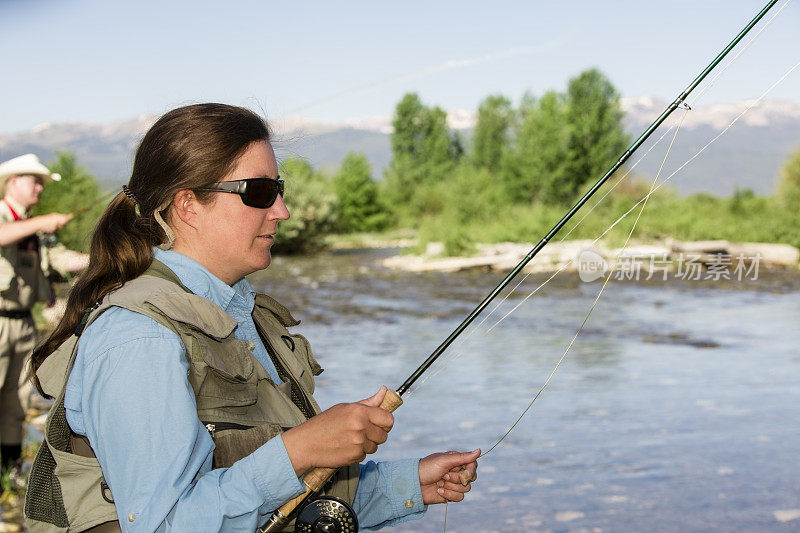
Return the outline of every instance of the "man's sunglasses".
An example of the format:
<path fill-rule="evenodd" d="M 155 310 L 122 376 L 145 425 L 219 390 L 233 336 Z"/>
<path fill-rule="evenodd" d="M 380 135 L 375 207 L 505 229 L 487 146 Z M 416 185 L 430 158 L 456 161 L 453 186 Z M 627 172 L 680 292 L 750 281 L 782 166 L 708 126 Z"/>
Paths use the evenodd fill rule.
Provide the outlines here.
<path fill-rule="evenodd" d="M 257 208 L 268 208 L 272 206 L 276 200 L 278 195 L 284 196 L 284 181 L 279 177 L 276 179 L 264 177 L 247 179 L 219 182 L 209 186 L 195 189 L 199 191 L 213 191 L 233 193 L 239 195 L 244 205 Z"/>

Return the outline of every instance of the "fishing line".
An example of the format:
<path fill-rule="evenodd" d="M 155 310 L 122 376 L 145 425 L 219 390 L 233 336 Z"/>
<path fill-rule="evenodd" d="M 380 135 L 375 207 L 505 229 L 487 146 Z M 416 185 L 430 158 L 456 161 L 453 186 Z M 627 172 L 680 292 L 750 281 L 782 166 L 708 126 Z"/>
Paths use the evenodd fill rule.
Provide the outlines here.
<path fill-rule="evenodd" d="M 719 134 L 713 138 L 688 160 L 664 179 L 661 183 L 657 184 L 658 174 L 654 180 L 649 192 L 630 209 L 613 223 L 595 242 L 614 227 L 640 204 L 642 205 L 623 246 L 617 257 L 621 257 L 634 231 L 649 198 L 663 185 L 695 159 L 723 135 L 742 117 L 765 98 L 768 94 L 800 66 L 800 61 L 798 61 L 754 101 L 749 105 L 738 115 Z M 562 355 L 545 381 L 523 412 L 502 436 L 487 451 L 482 453 L 479 458 L 484 457 L 494 450 L 515 428 L 521 421 L 550 382 L 587 322 L 614 272 L 614 268 L 610 268 L 602 286 L 583 321 Z M 659 175 L 662 170 L 680 128 L 680 124 L 659 170 Z M 681 118 L 681 126 L 686 114 L 687 108 Z M 446 526 L 447 506 L 445 512 L 445 533 L 446 533 Z M 507 313 L 498 323 L 508 316 Z M 536 288 L 534 292 L 539 290 L 541 286 Z"/>
<path fill-rule="evenodd" d="M 596 244 L 601 239 L 634 210 L 638 206 L 649 199 L 649 197 L 698 157 L 710 146 L 726 133 L 737 121 L 759 103 L 778 85 L 795 70 L 800 66 L 800 61 L 793 66 L 771 86 L 755 100 L 753 101 L 737 116 L 717 135 L 713 138 L 697 152 L 668 176 L 651 191 L 641 199 L 622 215 L 603 232 L 599 237 L 594 240 L 592 244 Z M 555 276 L 552 276 L 541 285 L 535 289 L 516 306 L 487 330 L 487 334 L 490 331 L 517 309 Z M 557 273 L 562 271 L 575 260 L 571 260 L 561 268 Z"/>
<path fill-rule="evenodd" d="M 768 89 L 752 102 L 716 136 L 677 169 L 661 182 L 655 189 L 640 200 L 628 211 L 615 221 L 604 234 L 609 231 L 633 210 L 636 206 L 645 201 L 663 185 L 705 151 L 710 146 L 726 133 L 736 122 L 754 107 L 760 103 L 762 99 L 789 76 L 793 72 L 800 66 L 799 60 Z"/>
<path fill-rule="evenodd" d="M 772 23 L 775 19 L 793 0 L 787 0 L 783 4 L 719 71 L 702 87 L 688 106 L 690 110 L 696 103 L 738 59 Z M 564 242 L 573 232 L 605 199 L 622 181 L 628 177 L 633 170 L 670 132 L 678 121 L 676 120 L 648 150 L 609 188 L 557 242 Z M 458 349 L 488 320 L 527 279 L 534 272 L 528 271 L 490 311 L 464 336 L 454 348 Z M 448 365 L 460 357 L 461 353 L 458 353 L 442 362 L 439 368 L 424 379 L 415 390 L 419 388 L 429 379 L 436 376 Z M 570 259 L 567 264 L 557 270 L 525 300 L 531 296 L 573 263 Z M 494 327 L 493 326 L 484 333 L 490 332 Z M 415 391 L 409 391 L 408 396 Z M 682 116 L 680 122 L 684 121 Z M 591 244 L 596 244 L 597 240 Z"/>
<path fill-rule="evenodd" d="M 682 123 L 685 117 L 685 113 L 680 119 L 676 119 L 673 123 L 651 147 L 631 166 L 629 170 L 608 189 L 591 207 L 557 242 L 563 242 L 605 199 L 633 170 L 669 133 L 678 123 Z M 727 70 L 773 21 L 778 15 L 793 0 L 787 0 L 779 9 L 763 26 L 728 62 L 714 77 L 701 88 L 689 106 L 690 110 L 704 93 L 708 91 L 715 83 Z M 515 290 L 532 272 L 528 272 L 514 288 Z M 499 306 L 498 304 L 486 318 L 492 314 Z M 501 302 L 508 298 L 508 295 Z M 486 321 L 485 319 L 479 325 Z"/>
<path fill-rule="evenodd" d="M 454 345 L 453 349 L 455 353 L 441 362 L 437 368 L 423 378 L 418 385 L 406 393 L 407 398 L 422 387 L 429 379 L 433 378 L 443 371 L 448 365 L 464 354 L 456 351 L 467 342 L 475 332 L 479 330 L 483 325 L 508 299 L 527 279 L 533 272 L 529 271 L 515 284 L 495 306 Z M 639 163 L 648 156 L 653 149 L 672 131 L 681 120 L 676 118 L 673 123 L 642 155 L 625 173 L 621 175 L 609 189 L 594 203 L 577 223 L 563 236 L 557 242 L 563 242 L 620 183 L 628 177 Z M 535 293 L 570 265 L 571 260 L 556 271 L 534 291 Z M 494 326 L 488 330 L 483 333 L 489 333 Z"/>
<path fill-rule="evenodd" d="M 598 302 L 615 271 L 612 265 L 597 295 L 577 331 L 543 384 L 523 411 L 503 435 L 486 451 L 481 454 L 478 459 L 485 457 L 503 442 L 523 419 L 533 406 L 535 402 L 550 382 L 566 357 L 588 321 Z M 685 108 L 683 113 L 656 175 L 650 187 L 650 193 L 652 193 L 657 183 L 661 173 L 672 149 L 676 138 L 681 129 L 689 108 Z M 622 247 L 617 255 L 617 261 L 614 266 L 618 263 L 626 248 L 634 232 L 646 205 L 644 201 Z M 446 533 L 447 515 L 448 508 L 446 504 L 444 514 L 444 522 L 443 533 Z M 505 317 L 502 317 L 495 325 L 499 324 Z M 622 181 L 618 179 L 617 184 Z M 536 290 L 544 285 L 540 285 Z"/>
<path fill-rule="evenodd" d="M 793 1 L 791 0 L 787 0 L 773 15 L 728 62 L 695 96 L 690 105 L 693 106 L 697 101 L 718 79 L 760 35 L 774 20 L 781 12 L 786 7 Z"/>
<path fill-rule="evenodd" d="M 680 94 L 645 130 L 622 154 L 616 162 L 583 195 L 520 261 L 512 270 L 464 319 L 436 349 L 419 366 L 396 391 L 389 390 L 381 406 L 391 412 L 403 403 L 401 398 L 453 342 L 526 266 L 588 201 L 627 161 L 678 107 L 683 107 L 686 113 L 691 107 L 683 103 L 688 96 L 779 0 L 771 0 L 759 12 Z M 316 468 L 304 477 L 306 489 L 303 494 L 287 502 L 275 511 L 261 531 L 266 532 L 277 531 L 287 523 L 291 515 L 304 500 L 322 488 L 327 480 L 335 473 L 336 468 Z M 800 65 L 800 61 L 742 112 L 720 133 L 660 184 L 658 180 L 663 169 L 663 163 L 647 194 L 603 233 L 608 232 L 637 207 L 642 206 L 632 225 L 619 256 L 627 247 L 637 226 L 647 202 L 654 192 L 701 154 L 768 93 Z M 549 383 L 558 367 L 583 329 L 613 274 L 611 269 L 581 325 L 554 369 L 539 392 L 526 410 L 528 411 L 545 386 Z M 484 454 L 491 453 L 509 433 L 511 429 Z M 665 161 L 671 152 L 672 145 L 665 156 Z"/>
<path fill-rule="evenodd" d="M 710 141 L 693 156 L 660 183 L 656 186 L 657 176 L 649 193 L 618 219 L 605 231 L 603 236 L 642 203 L 641 208 L 622 250 L 622 252 L 627 244 L 649 198 L 665 183 L 697 157 L 726 132 L 744 115 L 757 104 L 789 75 L 800 66 L 800 61 L 792 67 L 777 81 L 743 111 L 721 132 Z M 602 287 L 583 322 L 562 356 L 557 363 L 545 382 L 536 394 L 533 399 L 520 416 L 509 429 L 490 449 L 483 453 L 481 457 L 485 456 L 500 444 L 516 426 L 530 409 L 535 401 L 550 381 L 582 330 L 614 271 L 613 267 L 609 272 Z M 495 326 L 507 317 L 510 313 L 499 320 Z"/>
<path fill-rule="evenodd" d="M 347 88 L 301 105 L 284 113 L 284 116 L 291 116 L 303 111 L 329 103 L 350 95 L 371 91 L 378 88 L 395 83 L 451 70 L 469 67 L 473 65 L 521 55 L 535 54 L 549 51 L 564 44 L 572 35 L 568 34 L 541 44 L 522 47 L 515 47 L 497 52 L 491 52 L 468 58 L 451 60 L 414 71 L 396 75 Z"/>
<path fill-rule="evenodd" d="M 643 212 L 647 202 L 645 201 L 642 205 L 623 245 L 617 255 L 617 260 L 609 271 L 601 288 L 578 329 L 547 378 L 528 405 L 512 425 L 486 452 L 482 453 L 481 457 L 484 457 L 494 450 L 513 430 L 525 416 L 538 398 L 545 389 L 568 354 L 589 319 L 611 278 L 615 271 L 615 266 L 619 263 L 619 259 L 624 253 L 639 221 Z M 651 185 L 649 195 L 653 192 L 679 132 L 689 109 L 685 109 L 678 126 L 674 134 L 667 151 L 663 159 L 658 172 Z"/>
<path fill-rule="evenodd" d="M 443 371 L 446 367 L 460 358 L 465 352 L 455 351 L 465 344 L 486 322 L 528 278 L 534 272 L 530 271 L 525 273 L 517 284 L 509 290 L 501 300 L 474 326 L 458 342 L 454 348 L 455 353 L 440 363 L 436 369 L 423 378 L 415 388 L 407 393 L 407 398 L 422 387 L 428 380 L 433 378 Z M 644 153 L 587 211 L 558 242 L 563 242 L 605 199 L 619 184 L 629 176 L 638 164 L 650 154 L 661 142 L 683 119 L 675 119 L 669 127 Z M 536 293 L 572 264 L 573 260 L 571 259 L 554 272 L 550 276 L 523 299 L 520 305 L 529 299 Z M 489 333 L 512 312 L 517 309 L 519 305 L 485 331 L 484 335 Z M 598 238 L 593 241 L 593 246 L 609 231 L 606 231 Z M 684 109 L 684 117 L 687 109 Z"/>
<path fill-rule="evenodd" d="M 798 67 L 797 63 L 755 100 L 748 105 L 729 125 L 653 189 L 613 223 L 597 238 L 591 243 L 594 245 L 613 229 L 618 223 L 629 215 L 637 206 L 646 201 L 652 194 L 695 159 L 723 135 L 743 116 L 748 112 Z M 558 242 L 563 242 L 586 218 L 610 193 L 663 139 L 675 125 L 673 124 L 636 162 L 590 209 Z M 571 266 L 575 259 L 570 259 L 541 284 L 532 291 L 499 320 L 483 333 L 489 333 L 504 320 L 559 274 Z M 724 71 L 728 69 L 754 41 L 775 18 L 776 14 L 767 21 L 767 22 L 724 67 L 722 71 L 713 78 L 702 88 L 698 97 L 692 100 L 692 104 L 717 81 Z M 533 272 L 528 272 L 522 278 L 480 322 L 469 331 L 456 347 L 462 346 L 495 312 Z M 458 353 L 442 363 L 439 368 L 423 379 L 415 390 L 421 387 L 426 381 L 442 372 L 446 366 L 460 357 L 463 353 Z M 787 0 L 781 7 L 778 13 L 788 5 L 793 0 Z M 685 113 L 688 109 L 684 107 L 684 114 L 680 120 L 681 124 L 685 117 Z"/>
<path fill-rule="evenodd" d="M 685 117 L 685 113 L 680 120 L 676 120 L 648 150 L 631 166 L 629 170 L 608 189 L 591 207 L 557 242 L 563 242 L 605 199 L 633 170 L 670 132 L 678 122 L 682 123 Z M 717 74 L 702 87 L 690 104 L 689 108 L 693 107 L 696 103 L 715 83 L 740 56 L 747 50 L 766 28 L 770 25 L 783 9 L 793 1 L 787 0 L 778 10 L 723 67 Z M 521 284 L 533 273 L 528 271 L 522 278 L 476 327 L 480 327 Z M 543 284 L 547 283 L 567 267 L 560 269 Z M 597 240 L 592 243 L 596 244 Z"/>

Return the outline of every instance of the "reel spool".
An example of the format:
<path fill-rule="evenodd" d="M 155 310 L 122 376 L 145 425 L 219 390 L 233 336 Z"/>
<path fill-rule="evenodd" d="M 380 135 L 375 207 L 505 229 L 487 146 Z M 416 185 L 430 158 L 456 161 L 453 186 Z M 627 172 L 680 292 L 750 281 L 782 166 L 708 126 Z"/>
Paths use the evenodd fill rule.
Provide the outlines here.
<path fill-rule="evenodd" d="M 295 521 L 295 533 L 357 533 L 360 529 L 355 511 L 344 501 L 334 497 L 324 496 L 311 500 L 305 504 L 298 514 Z"/>

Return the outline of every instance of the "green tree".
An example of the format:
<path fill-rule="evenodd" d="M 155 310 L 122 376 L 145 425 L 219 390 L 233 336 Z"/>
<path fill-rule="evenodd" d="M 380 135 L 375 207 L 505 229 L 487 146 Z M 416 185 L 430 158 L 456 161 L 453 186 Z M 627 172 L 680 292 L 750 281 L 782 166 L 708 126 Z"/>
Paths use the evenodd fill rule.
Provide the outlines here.
<path fill-rule="evenodd" d="M 513 113 L 511 102 L 501 94 L 488 97 L 482 101 L 478 109 L 476 125 L 473 134 L 471 155 L 473 164 L 479 168 L 484 168 L 492 172 L 497 172 L 500 168 L 502 157 L 507 148 L 509 130 L 512 123 Z"/>
<path fill-rule="evenodd" d="M 800 212 L 798 208 L 800 204 L 800 147 L 788 157 L 781 170 L 780 177 L 775 196 L 778 204 L 778 211 L 776 220 L 779 224 L 778 230 L 781 241 L 800 247 Z"/>
<path fill-rule="evenodd" d="M 396 107 L 391 138 L 392 160 L 385 177 L 387 197 L 394 206 L 410 206 L 413 196 L 419 186 L 443 179 L 452 168 L 460 151 L 458 141 L 451 136 L 447 126 L 446 113 L 438 107 L 429 108 L 422 103 L 416 94 L 410 93 L 405 95 Z"/>
<path fill-rule="evenodd" d="M 31 211 L 34 216 L 53 212 L 76 213 L 76 217 L 56 233 L 58 238 L 67 248 L 80 251 L 88 251 L 91 235 L 96 222 L 107 203 L 95 177 L 83 166 L 79 165 L 75 156 L 69 151 L 56 152 L 56 159 L 47 165 L 50 170 L 61 175 L 61 181 L 49 183 L 44 189 L 37 204 Z"/>
<path fill-rule="evenodd" d="M 365 155 L 351 152 L 344 159 L 339 170 L 333 177 L 333 189 L 337 197 L 339 206 L 339 215 L 338 228 L 345 232 L 378 230 L 385 226 L 387 222 L 386 214 L 379 204 L 377 184 L 371 179 L 372 169 Z"/>
<path fill-rule="evenodd" d="M 450 136 L 451 142 L 450 151 L 451 159 L 456 162 L 460 161 L 464 157 L 465 151 L 465 143 L 463 133 L 458 131 L 453 131 Z"/>
<path fill-rule="evenodd" d="M 456 166 L 446 180 L 431 187 L 430 192 L 433 197 L 446 200 L 423 223 L 420 232 L 422 242 L 440 241 L 444 244 L 445 254 L 450 256 L 463 255 L 473 252 L 478 239 L 484 237 L 483 232 L 486 225 L 501 218 L 508 203 L 504 186 L 497 180 L 495 175 L 484 168 L 477 168 L 465 162 Z"/>
<path fill-rule="evenodd" d="M 503 175 L 511 197 L 516 201 L 527 202 L 538 199 L 546 203 L 560 202 L 564 196 L 564 183 L 568 153 L 569 135 L 565 120 L 566 114 L 564 97 L 555 91 L 550 91 L 537 101 L 533 101 L 529 96 L 524 100 L 520 111 L 521 117 L 514 147 L 506 161 Z"/>
<path fill-rule="evenodd" d="M 336 196 L 333 192 L 330 180 L 320 173 L 315 171 L 307 161 L 291 158 L 282 163 L 280 173 L 286 180 L 285 202 L 291 215 L 289 220 L 280 223 L 275 246 L 276 251 L 292 253 L 310 251 L 324 247 L 324 238 L 336 225 L 338 208 Z"/>
<path fill-rule="evenodd" d="M 569 156 L 561 189 L 562 200 L 571 200 L 585 183 L 598 179 L 611 167 L 630 141 L 622 125 L 623 113 L 620 107 L 619 94 L 609 80 L 598 69 L 590 69 L 571 79 L 568 86 L 566 101 L 566 119 L 569 129 L 569 138 L 568 142 Z"/>
<path fill-rule="evenodd" d="M 797 209 L 800 204 L 800 147 L 788 157 L 781 170 L 780 177 L 776 191 L 776 198 L 785 206 Z"/>

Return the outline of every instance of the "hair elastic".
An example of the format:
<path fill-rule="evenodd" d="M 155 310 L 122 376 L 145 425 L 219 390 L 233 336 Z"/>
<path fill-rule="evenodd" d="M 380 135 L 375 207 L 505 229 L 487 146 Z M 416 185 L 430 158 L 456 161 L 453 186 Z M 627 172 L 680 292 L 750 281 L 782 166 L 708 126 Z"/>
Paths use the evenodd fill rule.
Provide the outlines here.
<path fill-rule="evenodd" d="M 125 195 L 135 204 L 138 205 L 139 203 L 136 197 L 132 191 L 128 188 L 128 186 L 123 184 L 122 186 L 122 190 Z"/>
<path fill-rule="evenodd" d="M 137 216 L 141 216 L 140 205 L 137 198 L 127 185 L 122 185 L 122 191 L 129 199 L 134 205 L 134 210 Z"/>

